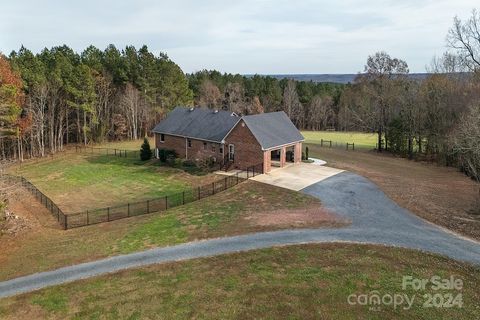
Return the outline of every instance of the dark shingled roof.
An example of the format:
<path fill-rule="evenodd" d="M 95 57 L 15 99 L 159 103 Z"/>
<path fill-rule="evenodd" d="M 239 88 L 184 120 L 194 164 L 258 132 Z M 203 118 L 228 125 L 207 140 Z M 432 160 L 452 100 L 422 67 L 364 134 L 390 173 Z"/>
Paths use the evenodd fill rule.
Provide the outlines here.
<path fill-rule="evenodd" d="M 235 125 L 240 119 L 240 117 L 227 111 L 222 111 L 214 112 L 214 110 L 202 108 L 193 108 L 193 110 L 181 107 L 177 107 L 168 114 L 167 118 L 163 120 L 155 126 L 152 132 L 168 134 L 217 142 L 221 143 L 227 134 Z"/>
<path fill-rule="evenodd" d="M 304 140 L 304 138 L 289 118 L 285 112 L 281 111 L 280 112 L 264 113 L 263 114 L 251 115 L 242 117 L 247 126 L 256 138 L 264 150 L 275 147 Z"/>
<path fill-rule="evenodd" d="M 228 111 L 215 111 L 210 109 L 200 108 L 188 109 L 190 108 L 177 107 L 168 114 L 167 118 L 163 120 L 154 127 L 153 132 L 211 141 L 221 143 L 226 136 L 239 121 L 242 118 L 250 130 L 264 150 L 271 148 L 304 140 L 304 138 L 289 118 L 283 111 L 279 112 L 267 113 L 240 117 Z"/>

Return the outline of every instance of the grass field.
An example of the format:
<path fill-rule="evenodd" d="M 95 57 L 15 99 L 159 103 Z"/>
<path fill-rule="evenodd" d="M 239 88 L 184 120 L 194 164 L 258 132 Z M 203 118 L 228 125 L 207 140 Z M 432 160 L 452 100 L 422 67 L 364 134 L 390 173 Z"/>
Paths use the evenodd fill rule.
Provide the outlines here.
<path fill-rule="evenodd" d="M 344 225 L 342 221 L 320 220 L 310 220 L 312 210 L 321 210 L 319 201 L 312 197 L 296 192 L 251 181 L 247 181 L 230 189 L 199 201 L 165 211 L 96 225 L 64 231 L 60 229 L 50 213 L 28 193 L 20 194 L 11 201 L 11 210 L 25 221 L 28 227 L 13 235 L 0 233 L 0 281 L 36 272 L 49 270 L 64 266 L 130 252 L 202 239 L 289 228 L 310 227 L 334 227 Z M 305 209 L 305 219 L 296 213 L 299 208 Z"/>
<path fill-rule="evenodd" d="M 93 147 L 106 148 L 114 148 L 128 150 L 140 150 L 141 146 L 143 142 L 143 139 L 140 139 L 136 140 L 131 140 L 117 141 L 101 143 L 93 145 L 92 144 Z M 151 148 L 154 148 L 155 145 L 153 137 L 148 137 L 148 138 Z"/>
<path fill-rule="evenodd" d="M 198 176 L 189 174 L 182 170 L 159 166 L 156 161 L 142 162 L 134 158 L 122 158 L 113 156 L 99 155 L 70 154 L 47 161 L 23 165 L 17 172 L 27 178 L 40 190 L 52 199 L 66 213 L 71 213 L 121 204 L 132 201 L 138 201 L 155 198 L 169 194 L 180 192 L 189 186 L 209 183 L 214 176 Z"/>
<path fill-rule="evenodd" d="M 324 244 L 281 247 L 147 267 L 99 277 L 45 289 L 11 298 L 0 300 L 0 317 L 7 319 L 29 318 L 70 319 L 193 319 L 375 319 L 478 319 L 480 312 L 480 270 L 442 257 L 404 249 L 369 245 L 339 244 Z M 445 290 L 435 291 L 429 283 L 425 290 L 402 289 L 402 277 L 408 275 L 418 279 L 428 279 L 436 274 L 443 279 L 453 276 L 463 281 L 462 290 Z M 370 294 L 374 292 L 381 297 L 388 294 L 406 294 L 410 299 L 415 295 L 412 307 L 406 310 L 406 302 L 394 308 L 393 304 L 373 305 L 348 304 L 347 300 L 350 294 Z M 424 307 L 425 294 L 462 294 L 463 307 Z"/>
<path fill-rule="evenodd" d="M 344 146 L 347 143 L 355 143 L 355 147 L 361 148 L 365 148 L 374 149 L 377 143 L 377 135 L 372 133 L 350 132 L 324 131 L 303 131 L 301 132 L 305 139 L 305 143 L 320 144 L 322 139 L 332 141 L 333 146 L 338 145 Z"/>

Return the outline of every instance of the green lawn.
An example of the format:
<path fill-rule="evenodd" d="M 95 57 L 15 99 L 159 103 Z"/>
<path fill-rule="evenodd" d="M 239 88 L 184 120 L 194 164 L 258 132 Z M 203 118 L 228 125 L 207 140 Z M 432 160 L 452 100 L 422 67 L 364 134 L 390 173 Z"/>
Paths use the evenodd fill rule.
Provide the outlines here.
<path fill-rule="evenodd" d="M 178 169 L 159 166 L 157 161 L 143 162 L 134 158 L 122 158 L 111 155 L 68 154 L 51 160 L 41 161 L 37 163 L 28 163 L 22 166 L 17 172 L 27 178 L 39 189 L 53 200 L 65 213 L 70 213 L 126 203 L 132 201 L 139 201 L 158 197 L 168 194 L 180 192 L 191 185 L 197 185 L 208 183 L 211 177 L 205 176 L 199 177 Z"/>
<path fill-rule="evenodd" d="M 0 317 L 8 318 L 91 319 L 314 319 L 478 319 L 480 315 L 480 269 L 438 256 L 405 249 L 370 245 L 336 244 L 315 245 L 311 244 L 267 249 L 173 263 L 129 270 L 63 285 L 0 300 Z M 430 279 L 433 275 L 445 279 L 453 276 L 464 282 L 461 290 L 433 290 L 430 283 L 425 290 L 402 289 L 402 276 L 412 276 L 417 279 Z M 373 294 L 381 296 L 399 294 L 406 294 L 410 299 L 415 296 L 411 308 L 405 310 L 406 302 L 396 307 L 392 304 L 372 305 L 349 304 L 347 299 L 351 295 Z M 462 294 L 463 307 L 424 307 L 425 294 L 443 294 Z"/>
<path fill-rule="evenodd" d="M 347 143 L 355 143 L 355 147 L 362 148 L 375 148 L 377 143 L 377 135 L 373 133 L 351 132 L 322 131 L 303 131 L 301 132 L 305 139 L 305 143 L 321 144 L 321 139 L 332 141 L 333 146 L 338 145 L 344 146 Z"/>

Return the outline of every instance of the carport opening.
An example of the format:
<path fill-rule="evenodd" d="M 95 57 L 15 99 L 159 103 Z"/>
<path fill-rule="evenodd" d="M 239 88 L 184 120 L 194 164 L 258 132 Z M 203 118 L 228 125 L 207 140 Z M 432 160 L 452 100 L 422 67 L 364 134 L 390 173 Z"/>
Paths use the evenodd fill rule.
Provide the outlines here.
<path fill-rule="evenodd" d="M 271 166 L 274 167 L 280 167 L 281 165 L 280 159 L 281 155 L 281 150 L 277 149 L 279 150 L 272 150 L 271 153 Z"/>

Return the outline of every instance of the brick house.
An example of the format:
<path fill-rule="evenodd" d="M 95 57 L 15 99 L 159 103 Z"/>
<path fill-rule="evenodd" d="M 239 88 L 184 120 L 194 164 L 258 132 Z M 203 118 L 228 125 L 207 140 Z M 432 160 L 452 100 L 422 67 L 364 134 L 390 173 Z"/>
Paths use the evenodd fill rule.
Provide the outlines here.
<path fill-rule="evenodd" d="M 263 170 L 266 174 L 271 171 L 272 166 L 284 167 L 287 162 L 297 163 L 301 161 L 302 145 L 304 138 L 283 111 L 253 115 L 241 116 L 229 111 L 222 111 L 200 108 L 187 108 L 177 107 L 153 129 L 155 136 L 155 151 L 157 158 L 159 149 L 174 149 L 179 157 L 195 161 L 208 158 L 223 165 L 225 169 L 244 169 L 250 166 L 263 164 Z"/>

